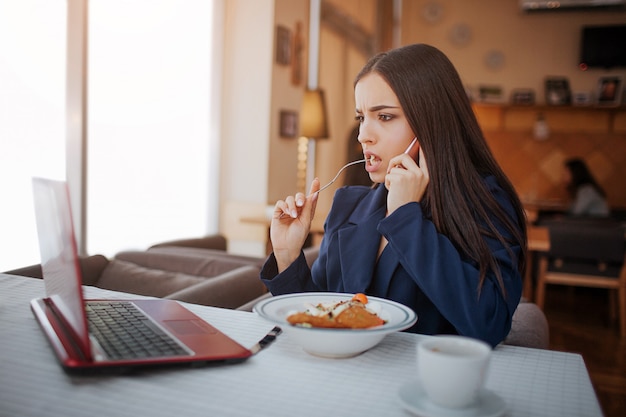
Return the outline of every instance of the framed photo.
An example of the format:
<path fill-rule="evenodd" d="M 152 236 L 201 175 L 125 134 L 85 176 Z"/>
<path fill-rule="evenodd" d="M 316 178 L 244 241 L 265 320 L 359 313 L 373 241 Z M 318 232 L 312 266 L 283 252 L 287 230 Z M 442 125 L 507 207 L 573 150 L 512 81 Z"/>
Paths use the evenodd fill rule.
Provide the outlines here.
<path fill-rule="evenodd" d="M 276 62 L 281 65 L 290 65 L 292 57 L 291 58 L 292 50 L 292 36 L 291 31 L 287 28 L 283 26 L 277 26 L 276 31 Z"/>
<path fill-rule="evenodd" d="M 514 89 L 511 94 L 511 100 L 512 104 L 517 105 L 533 105 L 535 102 L 535 94 L 533 90 L 529 89 Z"/>
<path fill-rule="evenodd" d="M 481 102 L 488 103 L 501 103 L 503 100 L 503 92 L 501 87 L 497 85 L 479 85 L 479 97 Z"/>
<path fill-rule="evenodd" d="M 601 106 L 619 106 L 621 103 L 622 93 L 623 87 L 621 78 L 614 76 L 606 76 L 604 77 L 600 77 L 598 84 L 597 103 Z"/>
<path fill-rule="evenodd" d="M 299 127 L 298 124 L 298 114 L 296 111 L 286 110 L 282 110 L 280 113 L 280 137 L 287 138 L 295 138 L 298 134 Z"/>
<path fill-rule="evenodd" d="M 548 77 L 545 81 L 545 96 L 546 104 L 551 105 L 567 105 L 571 104 L 571 93 L 568 79 L 563 77 Z"/>

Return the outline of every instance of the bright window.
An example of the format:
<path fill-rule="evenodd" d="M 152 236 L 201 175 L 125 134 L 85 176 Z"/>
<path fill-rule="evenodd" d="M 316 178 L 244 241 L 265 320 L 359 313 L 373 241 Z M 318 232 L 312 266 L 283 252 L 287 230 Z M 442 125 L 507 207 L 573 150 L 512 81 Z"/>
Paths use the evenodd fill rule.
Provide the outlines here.
<path fill-rule="evenodd" d="M 65 73 L 67 0 L 0 0 L 0 191 L 2 195 L 2 207 L 0 211 L 0 272 L 40 262 L 34 215 L 31 181 L 33 175 L 65 179 Z"/>
<path fill-rule="evenodd" d="M 214 34 L 214 8 L 223 3 L 215 0 L 89 0 L 87 139 L 87 253 L 110 255 L 128 248 L 141 248 L 163 240 L 199 236 L 217 231 L 217 197 L 217 190 L 219 166 L 217 94 L 212 93 L 219 65 L 211 62 L 218 50 Z M 68 7 L 75 7 L 75 2 L 64 0 L 0 0 L 0 187 L 3 197 L 0 219 L 0 272 L 39 262 L 39 257 L 30 178 L 38 176 L 66 179 L 66 165 L 78 166 L 80 161 L 66 161 L 66 53 Z"/>
<path fill-rule="evenodd" d="M 110 256 L 122 249 L 141 248 L 168 239 L 200 236 L 207 233 L 207 197 L 209 193 L 210 152 L 211 78 L 212 0 L 90 0 L 89 51 L 88 152 L 87 251 Z"/>

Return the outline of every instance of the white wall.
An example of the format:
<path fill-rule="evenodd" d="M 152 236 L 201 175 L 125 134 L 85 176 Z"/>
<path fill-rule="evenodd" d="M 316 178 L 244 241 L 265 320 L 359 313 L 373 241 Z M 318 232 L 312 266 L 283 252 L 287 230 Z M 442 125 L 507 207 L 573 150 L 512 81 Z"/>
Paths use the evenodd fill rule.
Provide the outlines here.
<path fill-rule="evenodd" d="M 272 207 L 276 199 L 296 191 L 297 139 L 279 138 L 279 110 L 299 110 L 302 96 L 306 83 L 306 74 L 301 85 L 292 85 L 290 66 L 282 66 L 275 63 L 275 40 L 276 26 L 281 25 L 295 31 L 296 22 L 302 22 L 304 35 L 308 34 L 308 0 L 227 0 L 226 7 L 222 102 L 223 112 L 222 123 L 220 232 L 228 238 L 230 252 L 264 257 L 268 238 L 268 220 L 265 215 L 268 205 Z M 259 219 L 258 224 L 242 221 L 246 216 Z"/>
<path fill-rule="evenodd" d="M 579 71 L 578 66 L 581 27 L 587 25 L 606 25 L 626 22 L 626 12 L 587 10 L 524 13 L 520 9 L 516 0 L 482 0 L 478 2 L 462 0 L 416 0 L 403 2 L 402 27 L 402 36 L 404 44 L 419 42 L 432 44 L 445 52 L 458 69 L 465 84 L 474 89 L 481 85 L 500 85 L 504 92 L 504 99 L 509 100 L 511 91 L 516 88 L 532 88 L 536 93 L 538 103 L 544 102 L 544 80 L 546 76 L 563 76 L 568 78 L 572 91 L 592 92 L 596 90 L 598 78 L 603 75 L 618 75 L 626 78 L 626 69 Z M 431 3 L 441 4 L 441 18 L 431 21 L 424 18 L 424 10 Z M 460 43 L 451 35 L 457 25 L 465 25 L 469 30 L 470 35 L 465 43 Z M 486 59 L 492 50 L 500 52 L 503 58 L 502 65 L 494 68 L 487 64 Z"/>
<path fill-rule="evenodd" d="M 221 211 L 221 231 L 229 239 L 229 251 L 259 256 L 265 252 L 264 242 L 265 236 L 264 229 L 259 226 L 250 230 L 240 224 L 240 217 L 262 213 L 266 204 L 268 178 L 269 144 L 274 16 L 274 0 L 228 0 L 226 4 L 222 105 L 222 134 L 220 191 Z"/>

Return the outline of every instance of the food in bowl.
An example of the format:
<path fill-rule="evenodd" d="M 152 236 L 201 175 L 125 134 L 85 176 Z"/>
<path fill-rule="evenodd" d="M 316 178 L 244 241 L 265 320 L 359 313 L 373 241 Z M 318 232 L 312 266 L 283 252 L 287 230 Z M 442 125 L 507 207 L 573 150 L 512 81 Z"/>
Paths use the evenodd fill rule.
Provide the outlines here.
<path fill-rule="evenodd" d="M 258 302 L 253 309 L 260 317 L 275 325 L 281 326 L 286 338 L 311 355 L 329 358 L 347 358 L 360 354 L 374 347 L 382 341 L 387 335 L 407 329 L 416 323 L 417 317 L 413 310 L 397 302 L 372 296 L 368 296 L 367 308 L 375 312 L 386 323 L 382 325 L 363 329 L 341 328 L 322 328 L 309 326 L 291 325 L 287 320 L 288 316 L 305 310 L 320 303 L 330 303 L 353 298 L 354 294 L 331 292 L 306 292 L 272 296 Z"/>
<path fill-rule="evenodd" d="M 348 300 L 325 302 L 321 302 L 315 305 L 311 304 L 306 310 L 293 313 L 287 317 L 287 321 L 292 325 L 304 327 L 365 329 L 383 325 L 386 323 L 376 312 L 367 306 L 368 300 L 366 294 L 358 293 Z"/>

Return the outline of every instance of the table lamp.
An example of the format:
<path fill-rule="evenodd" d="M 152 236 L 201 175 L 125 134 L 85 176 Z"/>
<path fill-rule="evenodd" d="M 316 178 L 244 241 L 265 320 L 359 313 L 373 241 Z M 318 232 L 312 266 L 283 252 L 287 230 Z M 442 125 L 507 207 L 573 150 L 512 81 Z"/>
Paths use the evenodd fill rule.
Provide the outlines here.
<path fill-rule="evenodd" d="M 297 177 L 299 190 L 304 191 L 313 179 L 313 173 L 315 166 L 315 140 L 329 137 L 324 91 L 318 88 L 316 89 L 307 89 L 304 94 L 302 104 L 300 116 L 300 136 L 298 147 L 298 173 Z"/>

